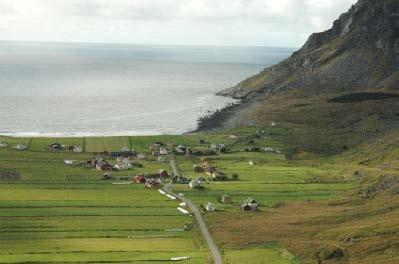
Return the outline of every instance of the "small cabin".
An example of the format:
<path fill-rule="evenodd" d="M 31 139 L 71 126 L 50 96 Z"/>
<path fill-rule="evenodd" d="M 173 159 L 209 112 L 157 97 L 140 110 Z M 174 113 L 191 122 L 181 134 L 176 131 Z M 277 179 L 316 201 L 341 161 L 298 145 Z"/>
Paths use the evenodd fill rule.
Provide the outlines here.
<path fill-rule="evenodd" d="M 226 194 L 225 194 L 221 197 L 220 201 L 221 203 L 230 204 L 232 202 L 231 197 L 230 195 Z"/>
<path fill-rule="evenodd" d="M 258 209 L 259 204 L 258 203 L 256 200 L 250 197 L 249 198 L 245 200 L 245 201 L 241 206 L 241 211 L 257 211 Z"/>
<path fill-rule="evenodd" d="M 49 145 L 49 150 L 52 151 L 59 151 L 63 149 L 62 145 L 59 143 L 53 143 Z"/>
<path fill-rule="evenodd" d="M 168 151 L 166 147 L 161 147 L 159 151 L 159 154 L 162 155 L 168 155 Z"/>
<path fill-rule="evenodd" d="M 167 171 L 162 169 L 160 170 L 159 171 L 159 176 L 162 178 L 167 178 L 169 176 Z"/>
<path fill-rule="evenodd" d="M 216 211 L 216 208 L 212 203 L 208 202 L 205 208 L 206 211 Z"/>
<path fill-rule="evenodd" d="M 195 189 L 199 189 L 203 188 L 203 182 L 201 180 L 197 179 L 194 179 L 189 182 L 189 187 Z"/>
<path fill-rule="evenodd" d="M 15 148 L 20 151 L 22 151 L 28 149 L 28 146 L 24 144 L 18 144 Z"/>
<path fill-rule="evenodd" d="M 144 184 L 146 182 L 146 178 L 142 175 L 138 175 L 133 177 L 133 181 L 136 183 Z"/>
<path fill-rule="evenodd" d="M 160 186 L 159 180 L 158 182 L 157 180 L 153 178 L 148 178 L 150 179 L 146 179 L 145 186 L 145 187 L 150 189 L 157 188 L 159 186 Z"/>

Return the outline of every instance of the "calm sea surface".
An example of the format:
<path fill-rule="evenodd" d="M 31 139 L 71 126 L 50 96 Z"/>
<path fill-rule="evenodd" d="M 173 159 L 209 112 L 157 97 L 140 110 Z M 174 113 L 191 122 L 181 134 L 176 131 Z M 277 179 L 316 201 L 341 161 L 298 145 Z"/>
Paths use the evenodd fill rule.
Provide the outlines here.
<path fill-rule="evenodd" d="M 231 99 L 213 95 L 214 93 L 231 86 L 243 79 L 257 73 L 266 66 L 273 64 L 289 56 L 293 50 L 285 48 L 243 47 L 204 47 L 95 44 L 15 43 L 0 43 L 0 134 L 22 136 L 85 136 L 116 135 L 175 134 L 187 132 L 195 128 L 198 118 L 231 102 Z"/>

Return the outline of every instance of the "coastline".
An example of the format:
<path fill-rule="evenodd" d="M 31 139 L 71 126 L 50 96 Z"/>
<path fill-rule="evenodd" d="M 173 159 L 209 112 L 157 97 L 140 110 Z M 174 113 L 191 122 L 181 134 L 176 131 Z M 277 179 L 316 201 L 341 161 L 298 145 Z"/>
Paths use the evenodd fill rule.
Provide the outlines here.
<path fill-rule="evenodd" d="M 197 128 L 189 133 L 211 132 L 214 131 L 214 132 L 219 131 L 226 129 L 231 129 L 240 126 L 240 125 L 251 126 L 255 125 L 255 121 L 249 118 L 249 112 L 255 104 L 259 101 L 252 98 L 243 98 L 238 101 L 230 104 L 208 115 L 199 118 Z M 217 96 L 221 96 L 228 97 L 235 99 L 237 98 L 226 95 L 222 95 L 218 92 Z"/>

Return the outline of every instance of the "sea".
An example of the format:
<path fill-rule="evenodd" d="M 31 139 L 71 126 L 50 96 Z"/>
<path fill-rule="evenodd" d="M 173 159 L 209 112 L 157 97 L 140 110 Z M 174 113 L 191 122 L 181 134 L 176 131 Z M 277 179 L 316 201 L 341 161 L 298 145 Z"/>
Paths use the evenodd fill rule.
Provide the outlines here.
<path fill-rule="evenodd" d="M 276 63 L 289 56 L 295 50 L 291 48 L 261 47 L 168 46 L 113 44 L 74 43 L 64 43 L 0 42 L 0 134 L 11 136 L 42 137 L 63 137 L 180 134 L 194 130 L 200 117 L 211 113 L 229 104 L 234 103 L 233 99 L 214 95 L 219 91 L 232 86 L 244 79 L 257 73 L 266 67 Z"/>

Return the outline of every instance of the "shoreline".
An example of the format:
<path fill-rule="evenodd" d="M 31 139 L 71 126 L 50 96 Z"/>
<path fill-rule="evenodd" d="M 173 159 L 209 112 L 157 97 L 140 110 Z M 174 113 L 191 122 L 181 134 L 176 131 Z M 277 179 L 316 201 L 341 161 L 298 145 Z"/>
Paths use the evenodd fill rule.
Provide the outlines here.
<path fill-rule="evenodd" d="M 186 135 L 196 133 L 218 131 L 222 130 L 227 121 L 236 117 L 237 113 L 249 106 L 252 102 L 252 100 L 244 99 L 238 99 L 231 96 L 223 95 L 218 93 L 217 93 L 211 95 L 221 97 L 226 97 L 237 101 L 229 103 L 222 107 L 197 118 L 195 127 L 186 131 L 171 133 L 165 133 L 157 131 L 119 131 L 97 132 L 85 132 L 75 131 L 63 132 L 59 131 L 55 132 L 31 131 L 7 132 L 0 132 L 0 136 L 14 138 L 71 138 L 94 137 L 112 137 L 135 136 L 151 136 L 174 135 Z"/>
<path fill-rule="evenodd" d="M 189 133 L 194 133 L 207 132 L 218 131 L 234 127 L 242 123 L 247 123 L 248 126 L 252 121 L 248 119 L 245 121 L 241 119 L 239 113 L 244 112 L 251 106 L 255 103 L 255 100 L 244 98 L 234 103 L 231 103 L 213 113 L 199 118 L 197 122 L 197 128 Z M 220 96 L 229 97 L 234 99 L 233 97 L 222 95 L 217 95 Z"/>

